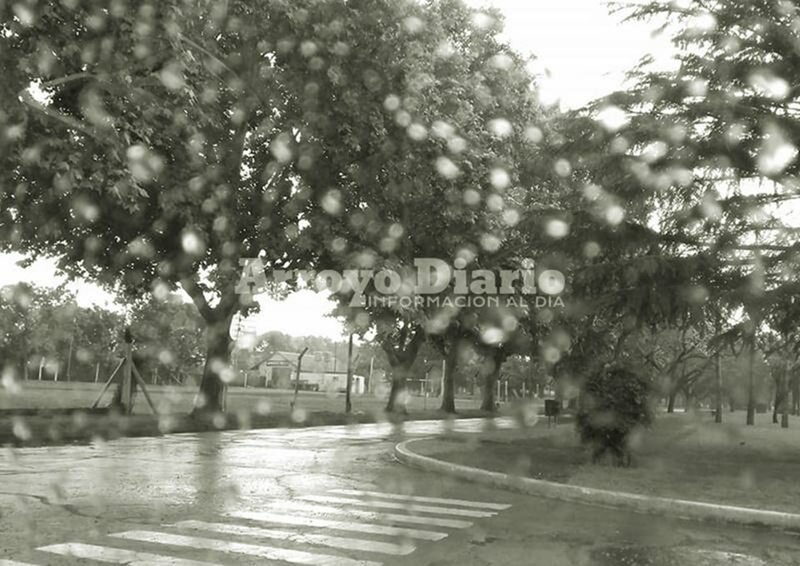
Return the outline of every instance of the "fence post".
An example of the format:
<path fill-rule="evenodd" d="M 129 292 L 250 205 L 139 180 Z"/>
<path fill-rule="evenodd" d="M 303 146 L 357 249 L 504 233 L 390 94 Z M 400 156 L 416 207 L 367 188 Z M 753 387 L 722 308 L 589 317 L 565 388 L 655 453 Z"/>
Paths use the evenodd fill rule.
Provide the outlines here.
<path fill-rule="evenodd" d="M 123 372 L 122 387 L 120 401 L 125 414 L 132 414 L 132 388 L 133 384 L 132 367 L 132 338 L 129 329 L 125 330 L 125 341 L 124 352 L 125 360 L 123 368 Z"/>

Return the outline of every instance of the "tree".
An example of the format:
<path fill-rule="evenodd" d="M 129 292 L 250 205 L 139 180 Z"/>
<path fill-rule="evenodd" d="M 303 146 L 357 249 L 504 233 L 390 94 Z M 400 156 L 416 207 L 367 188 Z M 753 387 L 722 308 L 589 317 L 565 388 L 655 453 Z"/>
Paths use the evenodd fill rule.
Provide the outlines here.
<path fill-rule="evenodd" d="M 429 146 L 415 162 L 401 153 L 420 130 L 414 115 L 458 101 L 464 74 L 444 75 L 451 63 L 443 54 L 476 45 L 493 31 L 458 27 L 461 21 L 427 18 L 440 7 L 374 0 L 258 4 L 247 0 L 189 5 L 175 0 L 108 5 L 95 2 L 0 6 L 0 61 L 9 71 L 1 91 L 4 112 L 0 116 L 2 208 L 0 230 L 5 247 L 56 257 L 63 271 L 114 285 L 137 299 L 153 289 L 160 295 L 181 286 L 191 298 L 205 324 L 205 362 L 198 410 L 219 412 L 231 348 L 230 325 L 236 313 L 253 307 L 237 289 L 242 259 L 259 257 L 266 270 L 310 267 L 319 249 L 312 228 L 319 217 L 340 215 L 340 201 L 375 186 L 383 196 L 394 192 L 375 171 L 393 174 L 392 163 L 429 164 L 436 159 Z M 475 93 L 489 94 L 489 87 L 479 68 L 470 68 Z M 457 159 L 439 162 L 446 177 L 458 168 Z M 502 73 L 508 59 L 496 52 L 498 65 L 485 74 Z M 480 104 L 487 114 L 494 98 Z M 436 99 L 442 90 L 448 93 L 446 101 Z M 519 93 L 502 90 L 509 99 Z M 444 56 L 431 62 L 433 51 Z M 465 160 L 462 170 L 475 166 Z"/>
<path fill-rule="evenodd" d="M 653 417 L 649 404 L 650 382 L 646 377 L 621 367 L 608 367 L 590 377 L 585 386 L 581 406 L 576 419 L 576 423 L 582 442 L 590 446 L 592 451 L 592 461 L 596 463 L 607 453 L 611 454 L 613 463 L 618 466 L 626 466 L 630 464 L 629 437 L 637 428 L 646 427 L 651 423 Z"/>
<path fill-rule="evenodd" d="M 203 322 L 193 305 L 185 303 L 180 295 L 170 294 L 162 301 L 154 297 L 146 302 L 135 305 L 131 313 L 131 329 L 136 342 L 137 366 L 143 376 L 149 376 L 153 383 L 160 381 L 183 383 L 188 375 L 192 374 L 194 369 L 202 366 L 203 354 L 202 346 L 203 336 Z"/>
<path fill-rule="evenodd" d="M 503 195 L 517 179 L 516 169 L 521 145 L 532 146 L 528 132 L 541 114 L 524 61 L 497 37 L 503 23 L 497 14 L 479 13 L 458 1 L 449 0 L 411 9 L 404 24 L 408 32 L 398 44 L 394 32 L 382 40 L 391 53 L 406 53 L 409 67 L 386 66 L 380 92 L 385 108 L 378 114 L 364 113 L 364 119 L 379 126 L 380 142 L 371 148 L 359 146 L 359 164 L 340 182 L 329 222 L 312 226 L 326 249 L 319 266 L 339 271 L 353 269 L 391 270 L 402 275 L 411 272 L 416 258 L 435 258 L 450 264 L 462 257 L 473 269 L 488 265 L 521 214 L 517 206 Z M 384 301 L 388 297 L 370 284 L 362 292 L 366 304 L 352 305 L 353 289 L 348 285 L 335 296 L 341 314 L 363 333 L 377 324 L 377 335 L 393 362 L 412 363 L 420 333 L 450 335 L 446 331 L 454 314 L 442 308 L 404 307 Z M 454 411 L 453 362 L 445 375 L 444 411 Z M 387 406 L 391 408 L 405 378 L 397 377 Z M 393 298 L 413 298 L 413 292 L 402 287 Z M 453 355 L 454 346 L 443 346 L 445 355 Z M 399 366 L 392 373 L 402 377 L 406 370 Z M 433 57 L 416 57 L 420 53 L 430 53 Z M 445 288 L 439 298 L 448 296 Z"/>
<path fill-rule="evenodd" d="M 27 379 L 40 367 L 54 378 L 58 374 L 62 379 L 83 381 L 92 380 L 101 367 L 109 370 L 116 345 L 115 337 L 122 328 L 122 315 L 97 307 L 86 308 L 79 306 L 74 295 L 63 285 L 53 288 L 41 287 L 24 283 L 4 287 L 0 295 L 0 310 L 3 314 L 0 324 L 4 325 L 0 345 L 0 364 Z"/>

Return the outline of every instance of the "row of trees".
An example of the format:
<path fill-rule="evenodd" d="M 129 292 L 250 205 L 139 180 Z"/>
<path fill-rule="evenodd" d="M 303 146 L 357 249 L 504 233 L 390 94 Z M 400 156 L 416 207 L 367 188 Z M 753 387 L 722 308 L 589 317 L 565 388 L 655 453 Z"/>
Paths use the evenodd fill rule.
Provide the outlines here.
<path fill-rule="evenodd" d="M 205 329 L 204 411 L 221 411 L 224 368 L 230 361 L 232 319 L 256 308 L 248 296 L 237 293 L 241 259 L 259 257 L 266 269 L 389 269 L 406 274 L 417 257 L 433 258 L 488 273 L 535 267 L 565 274 L 564 308 L 534 308 L 519 301 L 499 307 L 411 306 L 374 302 L 352 307 L 353 289 L 333 295 L 350 331 L 373 335 L 387 357 L 392 376 L 391 411 L 424 343 L 447 359 L 443 410 L 454 412 L 454 371 L 472 351 L 485 360 L 483 408 L 493 411 L 495 384 L 504 361 L 517 354 L 529 358 L 561 380 L 579 385 L 607 364 L 625 361 L 631 351 L 676 389 L 687 390 L 703 372 L 687 360 L 717 364 L 728 349 L 748 354 L 747 421 L 754 422 L 756 350 L 783 361 L 780 399 L 787 399 L 797 347 L 797 244 L 780 208 L 797 197 L 795 86 L 800 66 L 795 50 L 797 7 L 772 0 L 725 0 L 642 4 L 631 18 L 668 18 L 678 52 L 678 71 L 651 72 L 645 63 L 633 75 L 634 87 L 570 114 L 540 106 L 526 60 L 499 39 L 502 17 L 450 0 L 432 3 L 380 0 L 196 3 L 139 1 L 111 8 L 98 0 L 27 8 L 1 7 L 0 60 L 10 71 L 0 90 L 6 112 L 0 115 L 0 239 L 11 249 L 55 255 L 66 272 L 108 283 L 137 298 L 181 287 L 192 299 Z M 704 337 L 701 350 L 664 358 L 643 342 L 670 334 Z M 372 284 L 363 291 L 367 297 L 381 295 Z M 439 298 L 453 297 L 452 283 Z M 526 298 L 517 284 L 511 294 Z"/>
<path fill-rule="evenodd" d="M 173 295 L 164 300 L 151 299 L 134 303 L 127 315 L 95 306 L 91 307 L 80 306 L 74 294 L 62 285 L 50 288 L 21 283 L 0 288 L 0 368 L 4 373 L 18 378 L 72 381 L 103 381 L 116 366 L 121 355 L 122 331 L 129 323 L 137 340 L 137 362 L 143 374 L 154 383 L 184 382 L 202 362 L 202 323 L 192 305 L 184 303 L 179 296 Z"/>
<path fill-rule="evenodd" d="M 612 95 L 592 106 L 597 121 L 566 120 L 566 127 L 579 129 L 565 135 L 581 161 L 587 214 L 614 202 L 626 201 L 625 216 L 610 243 L 597 238 L 604 259 L 584 262 L 573 276 L 573 289 L 593 298 L 591 325 L 585 326 L 585 352 L 604 362 L 609 356 L 596 356 L 605 347 L 615 359 L 624 349 L 606 347 L 624 342 L 642 330 L 677 332 L 702 347 L 685 355 L 714 365 L 717 418 L 722 419 L 722 356 L 729 350 L 747 357 L 747 423 L 753 425 L 757 399 L 756 370 L 760 350 L 778 381 L 778 405 L 784 405 L 784 424 L 788 426 L 788 391 L 797 373 L 797 291 L 798 247 L 788 208 L 797 198 L 797 149 L 792 143 L 799 121 L 792 88 L 800 72 L 796 53 L 787 42 L 796 39 L 797 7 L 782 2 L 725 0 L 709 3 L 693 2 L 683 5 L 650 2 L 632 11 L 632 18 L 664 18 L 675 37 L 678 70 L 653 73 L 645 63 L 634 73 L 635 88 Z M 673 382 L 691 381 L 699 368 L 689 369 Z M 672 356 L 675 369 L 685 367 L 678 356 Z M 613 238 L 622 234 L 628 241 Z"/>

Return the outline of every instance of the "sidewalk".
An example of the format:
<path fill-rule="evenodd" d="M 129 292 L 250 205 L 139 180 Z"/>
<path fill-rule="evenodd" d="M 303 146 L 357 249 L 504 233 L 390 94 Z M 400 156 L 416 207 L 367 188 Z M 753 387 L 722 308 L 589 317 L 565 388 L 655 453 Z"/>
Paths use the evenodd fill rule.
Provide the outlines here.
<path fill-rule="evenodd" d="M 728 444 L 717 446 L 711 440 L 715 433 L 726 439 L 730 429 L 713 428 L 697 430 L 695 421 L 669 420 L 654 433 L 647 433 L 656 442 L 670 440 L 663 446 L 650 444 L 638 450 L 639 465 L 629 469 L 590 465 L 576 438 L 571 423 L 549 429 L 542 424 L 532 429 L 467 436 L 463 435 L 412 440 L 398 445 L 394 454 L 404 464 L 501 488 L 549 498 L 630 509 L 635 511 L 696 519 L 762 525 L 800 531 L 800 489 L 796 480 L 800 475 L 794 452 L 784 457 L 782 444 L 780 455 L 773 454 L 759 436 L 780 434 L 780 430 L 749 429 L 734 437 L 736 450 Z M 729 461 L 723 460 L 718 452 L 722 447 Z M 731 476 L 734 466 L 738 475 Z"/>

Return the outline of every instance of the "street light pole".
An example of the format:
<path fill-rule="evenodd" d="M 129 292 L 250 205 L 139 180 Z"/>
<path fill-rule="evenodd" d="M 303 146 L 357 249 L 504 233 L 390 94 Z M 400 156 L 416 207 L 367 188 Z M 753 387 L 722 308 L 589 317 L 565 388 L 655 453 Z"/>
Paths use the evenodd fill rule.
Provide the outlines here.
<path fill-rule="evenodd" d="M 352 409 L 351 398 L 351 393 L 353 377 L 352 363 L 353 345 L 353 334 L 350 332 L 348 346 L 347 369 L 346 394 L 346 400 L 345 409 L 346 413 L 350 413 Z"/>

